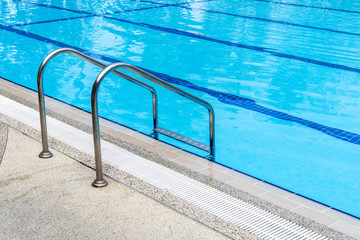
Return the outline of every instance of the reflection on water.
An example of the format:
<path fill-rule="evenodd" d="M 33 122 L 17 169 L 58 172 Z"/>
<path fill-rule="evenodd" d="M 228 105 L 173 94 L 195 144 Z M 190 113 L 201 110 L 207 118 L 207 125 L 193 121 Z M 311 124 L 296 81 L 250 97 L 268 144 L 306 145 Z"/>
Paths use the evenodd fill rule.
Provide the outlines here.
<path fill-rule="evenodd" d="M 257 1 L 236 1 L 231 3 L 227 1 L 212 1 L 179 5 L 178 7 L 166 7 L 158 8 L 156 4 L 134 2 L 133 9 L 148 8 L 142 11 L 129 11 L 129 1 L 98 1 L 94 2 L 66 1 L 62 4 L 57 1 L 37 1 L 38 3 L 73 9 L 75 12 L 16 2 L 2 2 L 3 24 L 7 25 L 37 22 L 76 16 L 81 16 L 82 12 L 105 13 L 121 11 L 123 12 L 109 15 L 113 20 L 102 17 L 80 18 L 69 21 L 15 27 L 42 36 L 45 31 L 48 38 L 123 61 L 189 81 L 198 86 L 256 100 L 259 104 L 318 122 L 351 131 L 359 132 L 355 122 L 360 112 L 351 110 L 358 107 L 356 83 L 359 77 L 357 72 L 340 70 L 340 65 L 360 71 L 360 48 L 358 38 L 360 36 L 337 32 L 337 26 L 342 26 L 342 31 L 355 34 L 358 18 L 352 13 L 319 9 L 324 6 L 341 9 L 341 4 L 330 1 L 323 2 L 316 8 L 300 8 L 296 6 Z M 22 44 L 14 41 L 14 45 L 0 43 L 4 61 L 19 65 L 19 61 L 26 61 L 17 46 Z M 290 58 L 291 56 L 320 61 L 325 64 L 313 64 Z M 184 36 L 186 32 L 194 33 L 199 39 Z M 279 58 L 270 54 L 278 52 L 287 55 Z M 75 97 L 74 91 L 81 88 L 72 88 L 67 94 Z M 349 8 L 357 10 L 358 4 L 352 4 Z M 45 46 L 36 51 L 48 51 Z M 254 51 L 247 48 L 253 46 L 259 48 Z M 69 68 L 75 70 L 80 66 L 74 65 Z M 65 80 L 58 78 L 59 86 Z M 325 17 L 327 30 L 315 28 L 324 28 Z M 160 31 L 151 26 L 163 27 Z M 47 10 L 38 15 L 32 13 Z M 287 22 L 302 26 L 288 25 Z M 125 19 L 127 23 L 116 21 Z M 233 47 L 233 43 L 240 44 Z M 181 30 L 177 32 L 172 29 Z"/>

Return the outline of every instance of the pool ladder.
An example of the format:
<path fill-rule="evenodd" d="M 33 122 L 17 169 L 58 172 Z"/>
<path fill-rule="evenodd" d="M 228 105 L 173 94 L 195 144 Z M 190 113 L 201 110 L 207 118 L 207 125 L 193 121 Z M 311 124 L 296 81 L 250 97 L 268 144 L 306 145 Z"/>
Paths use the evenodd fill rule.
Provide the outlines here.
<path fill-rule="evenodd" d="M 136 84 L 150 91 L 152 95 L 153 111 L 153 123 L 154 127 L 152 135 L 157 139 L 159 134 L 175 139 L 202 150 L 209 152 L 209 154 L 206 158 L 214 161 L 215 153 L 215 143 L 214 136 L 215 132 L 214 117 L 215 117 L 213 108 L 209 103 L 197 97 L 150 74 L 145 71 L 130 64 L 120 62 L 112 64 L 108 66 L 76 50 L 69 48 L 61 48 L 52 52 L 45 57 L 39 68 L 37 78 L 38 95 L 40 118 L 43 151 L 38 156 L 42 158 L 49 158 L 54 155 L 49 150 L 48 143 L 45 105 L 43 87 L 43 72 L 48 62 L 57 55 L 68 53 L 78 57 L 103 69 L 97 77 L 93 85 L 91 95 L 91 102 L 92 120 L 95 158 L 96 174 L 96 178 L 92 184 L 95 187 L 103 187 L 107 185 L 107 181 L 103 178 L 101 152 L 99 122 L 97 96 L 98 89 L 102 81 L 106 76 L 108 74 L 112 72 L 118 76 Z M 158 104 L 156 91 L 152 86 L 130 76 L 118 70 L 119 69 L 126 69 L 163 87 L 207 108 L 209 115 L 209 145 L 204 144 L 158 126 Z"/>

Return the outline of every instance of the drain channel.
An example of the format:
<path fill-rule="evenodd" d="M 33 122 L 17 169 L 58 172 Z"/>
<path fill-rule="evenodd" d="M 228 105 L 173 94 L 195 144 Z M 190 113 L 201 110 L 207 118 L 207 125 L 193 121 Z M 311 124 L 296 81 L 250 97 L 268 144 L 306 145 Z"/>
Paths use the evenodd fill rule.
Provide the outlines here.
<path fill-rule="evenodd" d="M 107 146 L 112 149 L 111 157 L 107 154 L 108 157 L 104 156 L 104 161 L 136 177 L 170 193 L 206 211 L 248 231 L 264 239 L 329 239 L 329 238 L 298 225 L 269 212 L 224 193 L 216 189 L 189 178 L 179 173 L 150 161 L 144 159 L 135 155 L 131 156 L 131 161 L 127 158 L 113 156 L 121 156 L 121 152 L 116 153 L 117 150 L 111 146 Z M 110 144 L 105 142 L 103 144 Z"/>

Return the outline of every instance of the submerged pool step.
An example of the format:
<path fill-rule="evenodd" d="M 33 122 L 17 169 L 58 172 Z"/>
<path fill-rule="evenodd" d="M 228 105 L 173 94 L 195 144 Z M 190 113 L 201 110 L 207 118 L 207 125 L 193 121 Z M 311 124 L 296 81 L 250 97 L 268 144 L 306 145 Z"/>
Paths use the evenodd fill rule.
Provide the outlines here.
<path fill-rule="evenodd" d="M 205 151 L 210 152 L 210 147 L 207 145 L 192 139 L 186 137 L 171 131 L 161 128 L 158 128 L 154 129 L 154 134 L 159 133 L 164 135 L 166 136 L 182 142 L 197 148 Z"/>

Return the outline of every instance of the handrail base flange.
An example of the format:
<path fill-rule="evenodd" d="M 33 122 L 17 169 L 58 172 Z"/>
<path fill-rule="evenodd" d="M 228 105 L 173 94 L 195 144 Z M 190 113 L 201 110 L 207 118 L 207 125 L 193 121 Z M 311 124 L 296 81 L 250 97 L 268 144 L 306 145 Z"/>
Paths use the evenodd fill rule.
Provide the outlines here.
<path fill-rule="evenodd" d="M 92 186 L 97 188 L 102 187 L 104 187 L 108 185 L 108 182 L 107 181 L 103 179 L 101 180 L 95 179 L 92 184 Z"/>
<path fill-rule="evenodd" d="M 53 154 L 49 151 L 42 151 L 39 155 L 40 158 L 49 158 L 53 157 Z"/>

